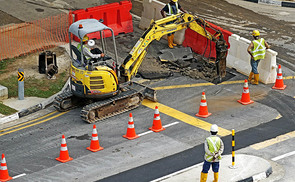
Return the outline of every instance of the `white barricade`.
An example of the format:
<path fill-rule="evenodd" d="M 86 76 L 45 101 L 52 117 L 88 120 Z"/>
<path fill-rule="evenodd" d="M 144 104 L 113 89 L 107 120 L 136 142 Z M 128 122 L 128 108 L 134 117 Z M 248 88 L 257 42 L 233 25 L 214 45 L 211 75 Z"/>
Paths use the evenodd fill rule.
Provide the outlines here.
<path fill-rule="evenodd" d="M 239 72 L 247 76 L 248 76 L 251 71 L 250 59 L 250 55 L 248 54 L 247 49 L 251 41 L 235 34 L 234 34 L 229 37 L 230 50 L 229 48 L 227 59 L 227 67 L 233 68 L 237 70 Z M 258 68 L 259 76 L 259 81 L 265 84 L 274 83 L 275 83 L 277 74 L 276 69 L 276 60 L 277 52 L 274 51 L 270 49 L 269 49 L 267 50 L 266 51 L 266 55 L 264 60 L 260 61 Z"/>
<path fill-rule="evenodd" d="M 248 54 L 247 49 L 250 43 L 250 40 L 246 39 L 235 34 L 229 37 L 229 44 L 231 45 L 227 56 L 227 66 L 235 69 L 239 72 L 243 74 L 248 76 L 251 71 L 250 59 L 250 55 Z M 259 81 L 265 84 L 271 83 L 275 83 L 277 74 L 276 69 L 276 60 L 277 52 L 269 49 L 266 52 L 266 56 L 264 60 L 260 62 L 258 68 L 259 74 Z M 142 29 L 146 29 L 149 27 L 151 20 L 157 20 L 162 18 L 160 11 L 166 5 L 160 1 L 154 0 L 143 0 L 143 6 L 144 8 L 142 13 L 141 20 L 139 26 Z M 182 44 L 184 40 L 185 34 L 185 30 L 182 30 L 175 33 L 174 42 L 178 44 Z M 163 38 L 167 38 L 165 35 Z"/>
<path fill-rule="evenodd" d="M 142 13 L 141 20 L 139 24 L 139 28 L 144 29 L 144 30 L 148 28 L 152 19 L 155 20 L 155 21 L 160 19 L 163 18 L 160 12 L 161 10 L 166 4 L 156 0 L 143 0 L 143 6 L 144 8 Z M 185 29 L 178 31 L 175 33 L 174 42 L 178 44 L 182 44 L 184 40 Z M 163 36 L 163 38 L 167 39 L 167 36 Z"/>

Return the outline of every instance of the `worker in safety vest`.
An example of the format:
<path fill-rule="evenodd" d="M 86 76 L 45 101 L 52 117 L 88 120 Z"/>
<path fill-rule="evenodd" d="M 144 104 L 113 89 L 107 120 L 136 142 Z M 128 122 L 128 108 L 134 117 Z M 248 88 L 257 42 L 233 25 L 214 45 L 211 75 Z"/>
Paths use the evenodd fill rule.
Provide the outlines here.
<path fill-rule="evenodd" d="M 166 5 L 164 7 L 160 12 L 164 19 L 167 16 L 169 16 L 180 13 L 179 9 L 180 11 L 181 9 L 181 11 L 186 13 L 186 12 L 180 5 L 179 3 L 178 5 L 178 0 L 170 0 L 170 2 Z M 174 37 L 174 33 L 170 33 L 166 36 L 168 36 L 168 46 L 171 48 L 173 48 L 173 46 L 177 46 L 177 44 L 173 43 Z M 167 23 L 168 24 L 172 24 L 173 22 L 174 21 Z"/>
<path fill-rule="evenodd" d="M 206 139 L 204 143 L 205 152 L 203 168 L 201 173 L 201 177 L 200 181 L 202 182 L 206 182 L 209 170 L 211 165 L 212 165 L 212 169 L 214 173 L 214 181 L 212 182 L 217 182 L 218 180 L 219 162 L 221 159 L 221 153 L 222 155 L 224 149 L 224 145 L 222 141 L 217 135 L 218 130 L 218 126 L 215 124 L 214 123 L 211 127 L 210 131 L 211 135 L 208 137 Z"/>
<path fill-rule="evenodd" d="M 252 31 L 252 35 L 254 39 L 248 47 L 248 49 L 247 50 L 251 57 L 251 61 L 250 62 L 252 69 L 249 76 L 248 81 L 253 84 L 258 85 L 259 78 L 259 74 L 257 69 L 258 67 L 259 62 L 265 58 L 266 49 L 269 49 L 270 47 L 267 43 L 263 38 L 259 38 L 260 34 L 261 33 L 257 30 Z M 254 81 L 252 81 L 252 78 L 254 74 Z"/>
<path fill-rule="evenodd" d="M 96 45 L 95 44 L 94 40 L 89 40 L 89 37 L 87 35 L 85 36 L 84 36 L 82 40 L 83 44 L 83 53 L 85 56 L 87 60 L 94 59 L 98 59 L 105 56 L 104 53 L 101 52 L 98 48 L 92 49 L 91 49 L 85 45 L 87 45 L 87 44 L 92 47 L 92 46 Z M 78 43 L 77 48 L 81 53 L 81 44 L 79 44 Z M 89 41 L 89 44 L 88 42 Z"/>

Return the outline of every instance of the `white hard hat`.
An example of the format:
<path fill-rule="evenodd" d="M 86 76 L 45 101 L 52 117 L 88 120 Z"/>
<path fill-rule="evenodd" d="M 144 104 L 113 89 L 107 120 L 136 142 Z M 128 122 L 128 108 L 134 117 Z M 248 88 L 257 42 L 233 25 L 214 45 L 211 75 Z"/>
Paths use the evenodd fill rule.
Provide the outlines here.
<path fill-rule="evenodd" d="M 92 47 L 93 46 L 95 45 L 95 41 L 91 39 L 91 40 L 88 41 L 88 45 Z"/>
<path fill-rule="evenodd" d="M 214 123 L 211 127 L 210 131 L 213 132 L 218 132 L 218 126 L 215 124 Z"/>

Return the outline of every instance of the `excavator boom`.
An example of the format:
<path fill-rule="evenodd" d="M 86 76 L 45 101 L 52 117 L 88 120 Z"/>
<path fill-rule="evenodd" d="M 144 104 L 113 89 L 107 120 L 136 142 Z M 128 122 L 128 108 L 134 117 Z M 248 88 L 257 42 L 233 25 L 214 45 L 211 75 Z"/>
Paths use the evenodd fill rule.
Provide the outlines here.
<path fill-rule="evenodd" d="M 189 28 L 212 41 L 216 43 L 220 47 L 216 47 L 217 53 L 216 63 L 218 64 L 218 69 L 222 59 L 223 66 L 225 64 L 225 60 L 227 51 L 227 47 L 226 43 L 223 38 L 222 33 L 218 30 L 213 29 L 206 21 L 196 16 L 186 13 L 180 13 L 175 15 L 174 15 L 155 21 L 152 20 L 150 26 L 143 34 L 129 53 L 129 54 L 125 59 L 123 63 L 120 68 L 121 76 L 126 82 L 131 80 L 136 74 L 141 63 L 147 52 L 147 48 L 153 40 L 159 40 L 165 35 L 171 33 L 176 32 L 183 29 Z M 216 31 L 216 33 L 213 35 L 206 30 L 206 26 Z M 223 77 L 225 76 L 225 67 L 223 73 L 219 73 L 220 76 Z M 174 23 L 168 23 L 172 21 Z"/>

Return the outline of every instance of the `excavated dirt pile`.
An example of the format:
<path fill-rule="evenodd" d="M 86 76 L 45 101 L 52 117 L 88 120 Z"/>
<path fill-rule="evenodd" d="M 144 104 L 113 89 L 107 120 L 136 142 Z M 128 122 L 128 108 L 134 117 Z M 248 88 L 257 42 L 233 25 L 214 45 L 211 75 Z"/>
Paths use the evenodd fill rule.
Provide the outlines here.
<path fill-rule="evenodd" d="M 168 61 L 162 62 L 158 59 L 154 58 L 148 58 L 144 61 L 143 62 L 139 70 L 139 75 L 147 79 L 152 79 L 165 78 L 177 73 L 181 74 L 185 76 L 188 76 L 194 79 L 203 79 L 210 82 L 214 83 L 218 83 L 219 82 L 219 78 L 217 74 L 217 69 L 215 63 L 215 62 L 209 60 L 197 54 L 194 54 L 192 59 L 188 60 L 184 60 Z"/>

